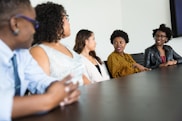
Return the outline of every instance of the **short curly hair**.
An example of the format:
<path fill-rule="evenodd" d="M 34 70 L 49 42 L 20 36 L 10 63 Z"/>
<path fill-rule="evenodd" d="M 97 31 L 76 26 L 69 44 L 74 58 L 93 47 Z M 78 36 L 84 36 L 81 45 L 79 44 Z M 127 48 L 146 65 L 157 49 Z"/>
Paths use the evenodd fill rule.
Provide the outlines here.
<path fill-rule="evenodd" d="M 111 42 L 112 45 L 114 40 L 116 37 L 121 37 L 126 41 L 124 42 L 129 43 L 129 38 L 127 33 L 121 30 L 115 30 L 112 34 L 110 38 Z"/>
<path fill-rule="evenodd" d="M 154 38 L 155 36 L 157 32 L 157 31 L 161 31 L 165 33 L 166 33 L 167 39 L 168 40 L 164 43 L 166 43 L 171 39 L 173 34 L 172 35 L 172 31 L 168 26 L 167 28 L 165 24 L 161 24 L 159 27 L 159 28 L 153 30 L 153 34 L 152 34 Z"/>
<path fill-rule="evenodd" d="M 38 5 L 35 7 L 36 15 L 36 20 L 39 21 L 39 25 L 40 24 L 38 29 L 36 29 L 36 32 L 34 36 L 34 40 L 32 44 L 32 45 L 37 44 L 39 44 L 43 42 L 56 42 L 62 38 L 63 37 L 64 37 L 63 21 L 63 17 L 68 14 L 66 12 L 66 11 L 62 5 L 53 3 L 54 2 L 46 2 L 48 3 L 43 3 Z"/>

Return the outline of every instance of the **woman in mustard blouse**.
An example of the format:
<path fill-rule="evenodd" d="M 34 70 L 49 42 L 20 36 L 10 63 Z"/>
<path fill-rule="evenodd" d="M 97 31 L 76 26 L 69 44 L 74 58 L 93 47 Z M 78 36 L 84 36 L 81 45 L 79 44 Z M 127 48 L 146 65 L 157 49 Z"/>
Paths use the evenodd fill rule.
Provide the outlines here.
<path fill-rule="evenodd" d="M 135 62 L 133 58 L 132 58 L 130 54 L 125 53 L 124 50 L 126 45 L 129 41 L 129 39 L 127 33 L 121 30 L 115 30 L 112 34 L 110 38 L 112 44 L 115 50 L 108 56 L 107 63 L 109 70 L 113 78 L 115 78 L 128 75 L 131 74 L 143 71 L 149 70 L 149 69 Z"/>

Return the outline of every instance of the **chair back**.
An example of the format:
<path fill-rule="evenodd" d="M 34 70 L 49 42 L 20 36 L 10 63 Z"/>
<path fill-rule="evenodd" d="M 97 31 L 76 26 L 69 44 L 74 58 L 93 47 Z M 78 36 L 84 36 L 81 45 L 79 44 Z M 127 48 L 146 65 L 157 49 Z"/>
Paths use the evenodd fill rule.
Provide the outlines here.
<path fill-rule="evenodd" d="M 109 70 L 107 63 L 107 61 L 104 61 L 104 63 L 108 72 L 108 73 L 111 79 L 112 78 L 113 78 Z"/>
<path fill-rule="evenodd" d="M 136 62 L 142 65 L 144 65 L 144 53 L 133 53 L 135 54 L 130 54 Z"/>

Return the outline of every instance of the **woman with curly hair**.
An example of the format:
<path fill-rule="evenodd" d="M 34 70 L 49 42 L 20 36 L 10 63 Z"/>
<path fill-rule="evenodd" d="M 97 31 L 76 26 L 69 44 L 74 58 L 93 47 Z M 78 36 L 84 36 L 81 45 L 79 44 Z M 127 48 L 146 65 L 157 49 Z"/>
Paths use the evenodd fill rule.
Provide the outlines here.
<path fill-rule="evenodd" d="M 109 70 L 113 78 L 115 78 L 128 75 L 131 74 L 143 71 L 149 70 L 149 69 L 135 62 L 133 58 L 132 58 L 130 54 L 125 53 L 124 50 L 126 45 L 129 41 L 128 34 L 125 32 L 121 30 L 115 30 L 112 34 L 110 38 L 112 44 L 114 48 L 114 52 L 113 52 L 108 56 L 107 63 Z"/>
<path fill-rule="evenodd" d="M 34 36 L 33 46 L 30 50 L 30 51 L 32 55 L 37 61 L 44 71 L 49 75 L 55 78 L 61 79 L 63 78 L 70 73 L 72 73 L 74 78 L 72 80 L 74 83 L 79 82 L 80 85 L 82 85 L 90 83 L 90 82 L 87 78 L 87 74 L 84 65 L 80 62 L 81 58 L 79 54 L 78 54 L 68 47 L 64 45 L 60 42 L 61 40 L 62 39 L 68 37 L 70 34 L 70 26 L 68 18 L 66 11 L 62 5 L 53 3 L 51 2 L 47 2 L 36 6 L 35 9 L 37 15 L 36 20 L 38 20 L 40 25 L 36 32 Z"/>
<path fill-rule="evenodd" d="M 153 36 L 155 40 L 155 44 L 145 50 L 144 65 L 149 68 L 155 68 L 167 66 L 182 63 L 182 57 L 173 50 L 169 45 L 165 45 L 165 43 L 166 43 L 170 40 L 172 36 L 172 32 L 170 28 L 165 26 L 165 24 L 161 24 L 159 28 L 153 30 Z"/>

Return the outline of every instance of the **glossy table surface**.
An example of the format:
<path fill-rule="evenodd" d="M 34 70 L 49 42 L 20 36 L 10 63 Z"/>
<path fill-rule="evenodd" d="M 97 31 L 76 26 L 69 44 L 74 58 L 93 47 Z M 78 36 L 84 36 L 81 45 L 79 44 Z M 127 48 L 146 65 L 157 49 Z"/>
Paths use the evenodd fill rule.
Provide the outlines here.
<path fill-rule="evenodd" d="M 80 87 L 81 92 L 81 96 L 78 102 L 63 108 L 59 107 L 53 110 L 46 114 L 40 115 L 35 115 L 14 120 L 17 121 L 182 121 L 182 64 L 177 66 L 171 66 L 163 68 L 152 70 L 147 72 L 143 72 L 116 79 L 113 79 L 99 83 L 93 84 L 86 86 Z"/>

